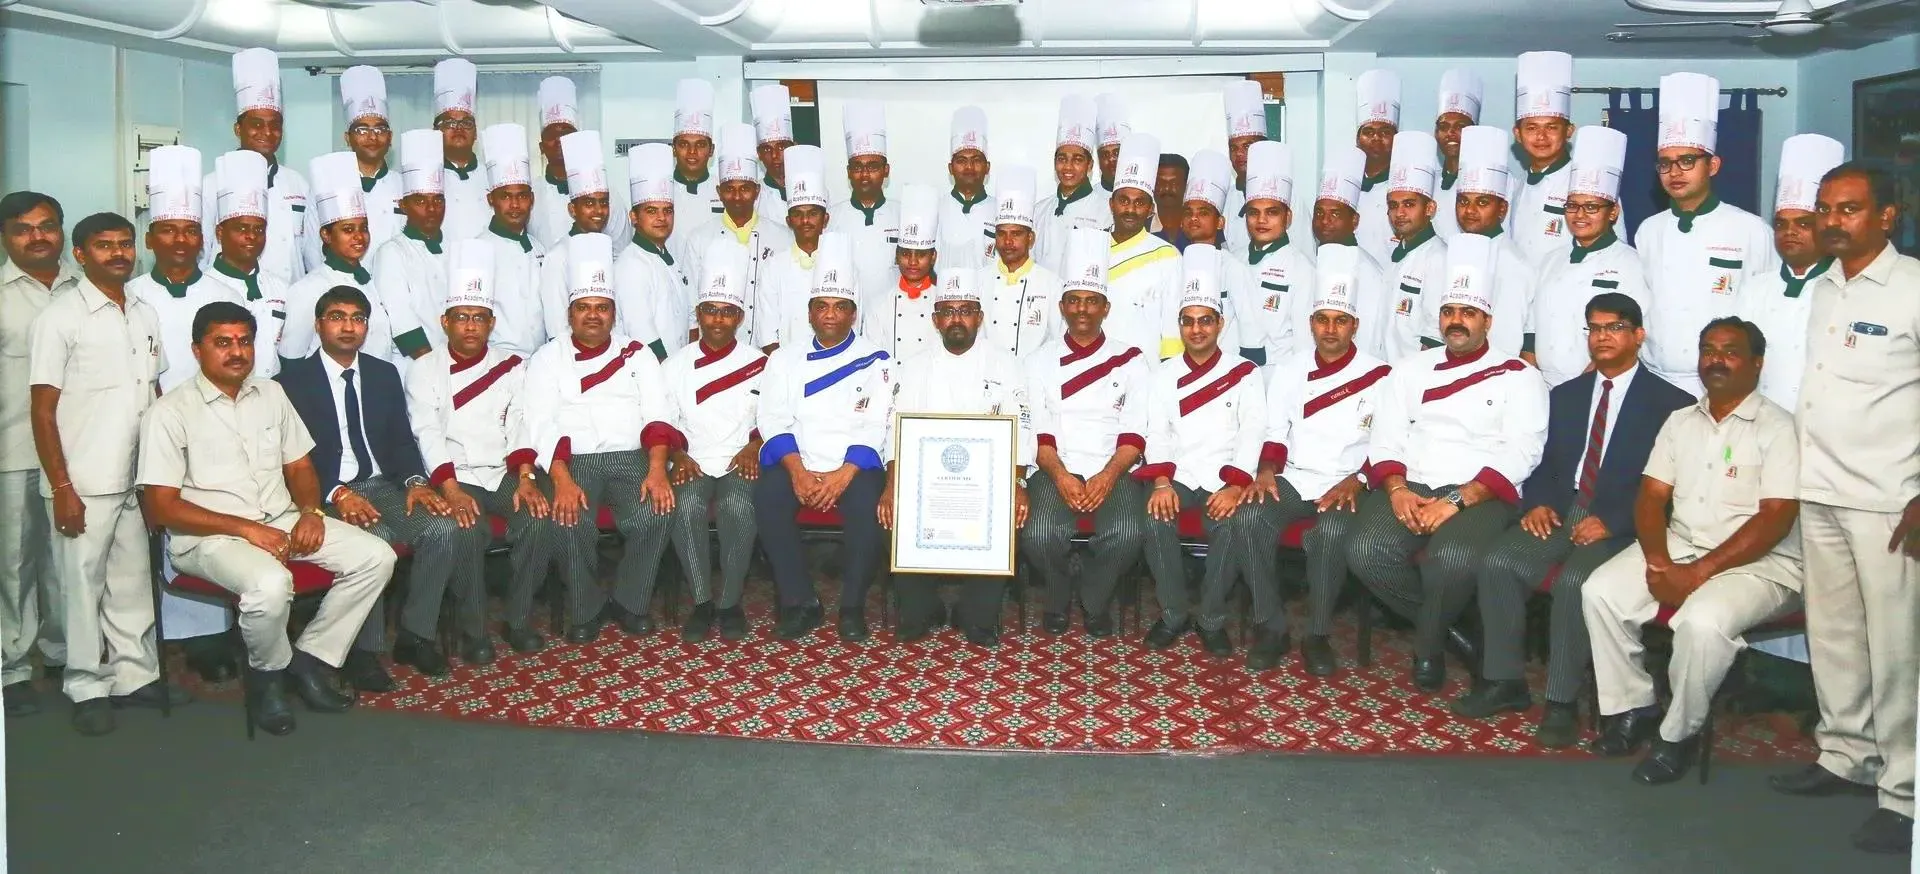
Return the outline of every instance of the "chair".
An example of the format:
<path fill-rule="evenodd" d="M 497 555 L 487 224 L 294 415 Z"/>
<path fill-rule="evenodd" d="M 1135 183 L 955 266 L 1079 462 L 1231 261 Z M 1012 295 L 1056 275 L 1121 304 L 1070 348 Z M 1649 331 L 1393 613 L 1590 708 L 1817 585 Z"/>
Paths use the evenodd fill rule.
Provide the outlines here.
<path fill-rule="evenodd" d="M 1705 785 L 1710 777 L 1712 752 L 1714 744 L 1715 708 L 1731 695 L 1730 687 L 1737 684 L 1749 652 L 1749 648 L 1742 648 L 1737 654 L 1724 679 L 1714 694 L 1699 732 L 1699 783 Z M 1754 626 L 1742 634 L 1742 638 L 1749 638 L 1757 634 L 1771 636 L 1805 631 L 1805 613 L 1797 612 Z M 1662 605 L 1653 620 L 1647 623 L 1645 627 L 1665 629 L 1671 631 L 1670 621 L 1679 608 Z"/>
<path fill-rule="evenodd" d="M 1362 666 L 1371 666 L 1373 662 L 1372 643 L 1373 612 L 1370 597 L 1361 585 L 1355 605 L 1357 633 L 1357 661 Z M 1278 539 L 1278 547 L 1296 553 L 1304 553 L 1304 537 L 1318 522 L 1317 515 L 1296 520 L 1280 532 Z M 1346 583 L 1350 586 L 1356 582 L 1350 575 Z M 1243 613 L 1243 629 L 1249 622 Z"/>

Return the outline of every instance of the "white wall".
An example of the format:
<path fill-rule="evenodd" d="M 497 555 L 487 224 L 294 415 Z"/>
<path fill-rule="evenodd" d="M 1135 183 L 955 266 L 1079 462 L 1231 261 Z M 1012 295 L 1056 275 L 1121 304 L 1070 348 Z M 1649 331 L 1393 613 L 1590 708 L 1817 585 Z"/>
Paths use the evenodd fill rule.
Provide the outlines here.
<path fill-rule="evenodd" d="M 1847 145 L 1851 154 L 1853 129 L 1852 98 L 1854 81 L 1920 68 L 1920 35 L 1911 35 L 1850 51 L 1830 53 L 1804 59 L 1799 64 L 1797 72 L 1802 111 L 1800 132 L 1825 134 Z"/>

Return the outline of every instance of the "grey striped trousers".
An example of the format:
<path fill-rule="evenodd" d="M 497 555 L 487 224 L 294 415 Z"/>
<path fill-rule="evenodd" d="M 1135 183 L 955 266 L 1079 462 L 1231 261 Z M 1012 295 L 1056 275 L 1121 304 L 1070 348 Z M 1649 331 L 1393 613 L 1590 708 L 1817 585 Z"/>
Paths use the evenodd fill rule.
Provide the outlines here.
<path fill-rule="evenodd" d="M 606 595 L 599 590 L 595 578 L 599 532 L 595 519 L 598 507 L 610 506 L 614 522 L 624 541 L 612 594 L 613 600 L 628 612 L 647 614 L 660 563 L 668 544 L 671 515 L 656 515 L 651 504 L 640 494 L 649 458 L 640 450 L 575 455 L 568 463 L 570 474 L 585 493 L 590 505 L 569 532 L 573 545 L 567 579 L 570 605 L 568 622 L 576 626 L 593 620 L 605 605 Z"/>
<path fill-rule="evenodd" d="M 1193 489 L 1176 481 L 1172 483 L 1181 511 L 1198 510 L 1207 547 L 1197 624 L 1203 629 L 1214 630 L 1222 628 L 1227 619 L 1226 597 L 1234 579 L 1241 571 L 1255 520 L 1252 506 L 1243 506 L 1225 520 L 1214 520 L 1206 514 L 1207 501 L 1213 493 L 1205 490 Z M 1163 621 L 1171 628 L 1181 627 L 1187 620 L 1188 602 L 1177 520 L 1162 521 L 1144 513 L 1146 531 L 1145 560 L 1154 578 Z"/>
<path fill-rule="evenodd" d="M 686 574 L 693 602 L 697 604 L 714 600 L 709 529 L 709 518 L 717 525 L 721 545 L 720 556 L 721 583 L 715 606 L 722 609 L 735 607 L 740 603 L 757 531 L 753 500 L 753 483 L 733 471 L 719 477 L 702 475 L 675 487 L 675 505 L 670 532 L 672 545 Z"/>
<path fill-rule="evenodd" d="M 1253 621 L 1277 634 L 1284 631 L 1286 619 L 1276 569 L 1276 552 L 1279 535 L 1300 519 L 1316 517 L 1317 502 L 1301 498 L 1297 490 L 1283 476 L 1277 480 L 1281 498 L 1242 507 L 1240 513 L 1254 512 L 1254 523 L 1248 529 L 1247 576 L 1253 601 Z M 1357 514 L 1352 510 L 1336 510 L 1318 514 L 1316 523 L 1303 539 L 1308 589 L 1308 634 L 1323 636 L 1331 635 L 1332 615 L 1348 575 L 1345 539 Z"/>
<path fill-rule="evenodd" d="M 1490 499 L 1460 511 L 1431 535 L 1414 534 L 1394 516 L 1387 491 L 1377 489 L 1362 499 L 1347 550 L 1350 569 L 1384 604 L 1415 624 L 1414 655 L 1418 658 L 1440 657 L 1447 630 L 1474 594 L 1479 566 L 1488 546 L 1514 521 L 1515 509 L 1504 502 Z M 1445 490 L 1409 481 L 1406 486 L 1422 497 L 1430 497 Z M 1424 549 L 1424 557 L 1416 564 L 1413 557 Z"/>
<path fill-rule="evenodd" d="M 1145 491 L 1129 477 L 1122 477 L 1092 516 L 1094 533 L 1078 581 L 1083 609 L 1089 615 L 1106 615 L 1121 573 L 1131 568 L 1139 557 L 1146 536 Z M 1080 515 L 1066 506 L 1052 480 L 1045 472 L 1036 472 L 1028 481 L 1029 519 L 1019 534 L 1020 547 L 1032 556 L 1045 584 L 1044 612 L 1066 613 L 1071 604 L 1075 580 L 1068 567 L 1068 558 Z"/>
<path fill-rule="evenodd" d="M 367 500 L 379 514 L 381 520 L 365 529 L 392 546 L 404 544 L 412 551 L 400 621 L 401 628 L 412 634 L 431 640 L 436 631 L 441 600 L 451 586 L 457 604 L 484 604 L 484 577 L 459 566 L 462 555 L 482 554 L 491 541 L 491 530 L 483 523 L 464 530 L 450 517 L 433 515 L 421 507 L 408 514 L 406 504 L 407 487 L 383 475 L 348 484 L 348 488 Z M 370 610 L 352 647 L 376 653 L 388 649 L 384 594 Z M 328 511 L 337 516 L 337 511 L 329 504 Z"/>
<path fill-rule="evenodd" d="M 541 519 L 514 508 L 513 497 L 519 482 L 518 476 L 508 474 L 493 492 L 469 483 L 460 483 L 461 490 L 477 501 L 485 513 L 505 519 L 512 576 L 504 606 L 503 620 L 509 628 L 519 630 L 527 628 L 533 597 L 543 583 L 557 553 L 573 549 L 573 543 L 551 519 Z M 485 633 L 485 605 L 483 599 L 470 609 L 466 601 L 458 601 L 456 622 L 463 634 L 476 637 Z M 480 551 L 464 553 L 460 560 L 471 563 L 456 570 L 456 578 L 468 574 L 478 578 L 484 576 L 484 548 Z M 551 482 L 542 478 L 535 481 L 544 494 L 551 495 Z"/>
<path fill-rule="evenodd" d="M 1582 587 L 1595 569 L 1634 541 L 1630 535 L 1577 547 L 1569 540 L 1572 527 L 1587 515 L 1584 509 L 1573 506 L 1562 518 L 1563 524 L 1544 540 L 1516 525 L 1494 540 L 1483 560 L 1476 589 L 1484 633 L 1483 678 L 1490 680 L 1516 680 L 1521 678 L 1524 664 L 1525 605 L 1547 572 L 1556 564 L 1561 567 L 1551 590 L 1552 605 L 1549 629 L 1549 664 L 1546 698 L 1557 703 L 1576 703 L 1593 655 L 1582 609 Z"/>

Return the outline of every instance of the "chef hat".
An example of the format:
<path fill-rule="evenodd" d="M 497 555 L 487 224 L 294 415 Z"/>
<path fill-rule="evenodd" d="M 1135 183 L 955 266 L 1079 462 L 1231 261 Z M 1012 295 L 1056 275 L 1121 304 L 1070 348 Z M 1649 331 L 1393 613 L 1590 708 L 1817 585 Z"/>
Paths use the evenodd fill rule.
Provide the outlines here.
<path fill-rule="evenodd" d="M 1355 145 L 1331 148 L 1322 170 L 1316 199 L 1331 199 L 1358 210 L 1361 182 L 1365 174 L 1365 153 Z"/>
<path fill-rule="evenodd" d="M 557 124 L 579 127 L 576 84 L 569 78 L 558 76 L 544 78 L 539 84 L 537 95 L 540 108 L 542 128 Z"/>
<path fill-rule="evenodd" d="M 1096 113 L 1097 143 L 1099 147 L 1116 146 L 1122 143 L 1132 132 L 1127 104 L 1122 96 L 1114 93 L 1102 93 L 1096 97 Z"/>
<path fill-rule="evenodd" d="M 982 303 L 983 299 L 978 287 L 977 272 L 963 268 L 944 272 L 940 277 L 941 281 L 933 297 L 934 305 L 944 302 L 963 302 Z"/>
<path fill-rule="evenodd" d="M 1470 306 L 1490 315 L 1494 312 L 1491 301 L 1493 296 L 1494 239 L 1477 234 L 1460 234 L 1448 239 L 1446 258 L 1446 289 L 1441 299 L 1441 306 L 1454 305 Z"/>
<path fill-rule="evenodd" d="M 324 227 L 339 221 L 366 217 L 367 213 L 357 162 L 352 152 L 340 151 L 322 155 L 310 160 L 309 172 L 313 200 L 318 226 Z"/>
<path fill-rule="evenodd" d="M 1033 168 L 1021 165 L 996 168 L 993 174 L 995 210 L 994 223 L 1018 225 L 1033 229 L 1035 225 L 1035 213 L 1036 175 Z"/>
<path fill-rule="evenodd" d="M 605 234 L 589 232 L 566 237 L 568 277 L 568 304 L 586 298 L 596 297 L 610 299 L 614 298 L 612 239 Z"/>
<path fill-rule="evenodd" d="M 601 138 L 599 131 L 588 130 L 572 132 L 563 136 L 558 140 L 565 168 L 570 200 L 594 195 L 609 193 L 609 184 Z"/>
<path fill-rule="evenodd" d="M 1159 139 L 1151 134 L 1133 133 L 1122 143 L 1113 183 L 1114 192 L 1124 187 L 1132 187 L 1144 191 L 1150 196 L 1154 193 L 1161 151 Z"/>
<path fill-rule="evenodd" d="M 1459 162 L 1459 173 L 1455 186 L 1457 193 L 1473 193 L 1490 194 L 1506 199 L 1510 197 L 1510 185 L 1511 135 L 1505 128 L 1472 124 L 1461 131 Z"/>
<path fill-rule="evenodd" d="M 1224 212 L 1227 191 L 1232 181 L 1232 168 L 1226 156 L 1218 152 L 1210 150 L 1201 150 L 1195 154 L 1189 164 L 1188 179 L 1182 202 L 1204 201 L 1210 203 L 1217 212 Z"/>
<path fill-rule="evenodd" d="M 789 210 L 799 206 L 818 206 L 824 208 L 829 206 L 826 190 L 824 152 L 817 146 L 798 144 L 788 148 L 784 154 L 786 193 L 786 201 Z"/>
<path fill-rule="evenodd" d="M 237 150 L 219 155 L 214 162 L 216 193 L 217 223 L 237 217 L 253 217 L 263 219 L 267 218 L 268 165 L 263 155 L 247 150 Z"/>
<path fill-rule="evenodd" d="M 496 307 L 493 294 L 495 265 L 494 249 L 491 244 L 479 237 L 454 242 L 448 253 L 447 275 L 448 279 L 447 295 L 443 309 L 448 310 L 458 307 L 483 307 L 491 310 Z"/>
<path fill-rule="evenodd" d="M 1192 243 L 1182 252 L 1183 282 L 1178 311 L 1191 306 L 1204 306 L 1212 309 L 1217 313 L 1223 313 L 1219 250 L 1210 244 Z"/>
<path fill-rule="evenodd" d="M 1620 181 L 1626 158 L 1628 139 L 1626 134 L 1618 130 L 1598 125 L 1589 125 L 1578 128 L 1572 144 L 1569 175 L 1568 195 L 1581 194 L 1601 197 L 1618 202 Z"/>
<path fill-rule="evenodd" d="M 628 155 L 628 176 L 630 200 L 635 205 L 652 202 L 673 202 L 673 185 L 674 160 L 670 145 L 655 142 L 641 144 L 631 149 Z"/>
<path fill-rule="evenodd" d="M 810 298 L 836 298 L 858 301 L 852 238 L 844 232 L 826 231 L 821 234 L 814 256 L 814 264 L 811 280 Z"/>
<path fill-rule="evenodd" d="M 531 185 L 531 177 L 526 129 L 516 123 L 503 123 L 488 126 L 482 131 L 481 140 L 489 183 L 489 191 L 512 185 Z"/>
<path fill-rule="evenodd" d="M 1364 72 L 1358 79 L 1356 85 L 1358 105 L 1358 126 L 1376 122 L 1384 122 L 1398 128 L 1400 115 L 1401 85 L 1398 75 L 1388 70 L 1374 69 Z"/>
<path fill-rule="evenodd" d="M 748 292 L 748 268 L 744 249 L 724 235 L 711 239 L 701 260 L 701 270 L 695 304 L 711 303 L 730 305 L 745 311 Z"/>
<path fill-rule="evenodd" d="M 1696 73 L 1683 72 L 1661 76 L 1658 103 L 1659 131 L 1658 148 L 1683 147 L 1699 148 L 1711 154 L 1715 152 L 1717 145 L 1717 121 L 1719 109 L 1719 81 L 1714 77 Z"/>
<path fill-rule="evenodd" d="M 150 221 L 185 219 L 198 223 L 202 216 L 201 204 L 203 179 L 202 156 L 198 150 L 190 147 L 169 145 L 156 148 L 148 154 L 147 190 L 149 198 Z"/>
<path fill-rule="evenodd" d="M 922 250 L 934 249 L 937 242 L 937 224 L 939 204 L 936 192 L 931 186 L 917 183 L 908 183 L 902 187 L 899 200 L 898 246 L 905 249 Z"/>
<path fill-rule="evenodd" d="M 677 137 L 684 134 L 712 136 L 715 130 L 714 115 L 715 95 L 712 83 L 704 79 L 680 79 L 676 88 L 673 135 Z"/>
<path fill-rule="evenodd" d="M 950 155 L 969 149 L 979 150 L 984 155 L 988 148 L 988 123 L 984 111 L 975 106 L 964 106 L 955 110 L 950 123 Z"/>
<path fill-rule="evenodd" d="M 1443 72 L 1439 83 L 1437 116 L 1449 113 L 1458 113 L 1466 116 L 1472 124 L 1478 122 L 1483 101 L 1484 86 L 1481 77 L 1467 70 L 1451 69 Z"/>
<path fill-rule="evenodd" d="M 443 193 L 444 148 L 441 133 L 431 129 L 417 129 L 403 132 L 400 138 L 400 167 L 402 187 L 405 194 Z"/>
<path fill-rule="evenodd" d="M 757 143 L 782 142 L 792 142 L 795 136 L 791 110 L 790 93 L 786 86 L 778 83 L 766 83 L 754 87 L 750 93 L 750 103 Z"/>
<path fill-rule="evenodd" d="M 1400 131 L 1394 136 L 1387 192 L 1410 191 L 1432 197 L 1440 170 L 1437 142 L 1431 134 L 1423 131 Z"/>
<path fill-rule="evenodd" d="M 1283 143 L 1271 139 L 1253 143 L 1249 148 L 1246 167 L 1245 201 L 1262 199 L 1273 200 L 1290 205 L 1293 187 L 1291 150 Z"/>
<path fill-rule="evenodd" d="M 269 110 L 279 113 L 284 109 L 278 57 L 275 52 L 262 48 L 249 48 L 236 53 L 231 59 L 232 77 L 238 115 L 254 110 Z"/>
<path fill-rule="evenodd" d="M 842 110 L 843 130 L 846 154 L 849 159 L 865 155 L 875 155 L 883 158 L 887 157 L 887 140 L 884 107 L 878 101 L 856 100 L 846 102 Z"/>
<path fill-rule="evenodd" d="M 1533 117 L 1554 117 L 1565 119 L 1570 117 L 1571 92 L 1573 85 L 1573 59 L 1570 54 L 1556 51 L 1537 51 L 1520 54 L 1517 64 L 1515 118 L 1522 119 Z"/>
<path fill-rule="evenodd" d="M 1091 291 L 1106 295 L 1107 291 L 1106 279 L 1111 247 L 1108 233 L 1096 228 L 1071 228 L 1063 251 L 1060 274 L 1062 294 L 1078 290 Z"/>
<path fill-rule="evenodd" d="M 1323 244 L 1318 247 L 1314 272 L 1315 284 L 1310 312 L 1329 310 L 1345 313 L 1356 318 L 1361 317 L 1356 303 L 1360 251 L 1359 247 L 1337 244 Z"/>
<path fill-rule="evenodd" d="M 1235 80 L 1226 83 L 1223 96 L 1227 126 L 1227 137 L 1231 139 L 1248 136 L 1268 137 L 1264 98 L 1261 85 L 1257 82 L 1249 80 Z"/>
<path fill-rule="evenodd" d="M 738 181 L 748 181 L 758 184 L 760 180 L 760 170 L 757 158 L 757 137 L 752 125 L 736 122 L 721 125 L 717 142 L 717 174 L 719 182 Z"/>
<path fill-rule="evenodd" d="M 1056 149 L 1063 146 L 1077 146 L 1087 150 L 1091 154 L 1097 150 L 1097 108 L 1094 101 L 1081 94 L 1069 94 L 1060 99 L 1055 139 Z"/>
<path fill-rule="evenodd" d="M 1819 134 L 1802 134 L 1789 137 L 1784 143 L 1780 160 L 1774 208 L 1776 212 L 1789 209 L 1807 211 L 1814 211 L 1821 181 L 1826 173 L 1845 161 L 1845 146 L 1833 139 Z"/>
<path fill-rule="evenodd" d="M 438 62 L 434 68 L 434 112 L 436 118 L 450 111 L 474 112 L 477 86 L 477 69 L 471 62 L 461 58 L 450 58 Z"/>
<path fill-rule="evenodd" d="M 339 86 L 344 109 L 342 114 L 350 126 L 357 119 L 371 116 L 385 120 L 389 118 L 387 92 L 383 75 L 380 70 L 371 66 L 361 65 L 348 68 L 339 76 Z"/>

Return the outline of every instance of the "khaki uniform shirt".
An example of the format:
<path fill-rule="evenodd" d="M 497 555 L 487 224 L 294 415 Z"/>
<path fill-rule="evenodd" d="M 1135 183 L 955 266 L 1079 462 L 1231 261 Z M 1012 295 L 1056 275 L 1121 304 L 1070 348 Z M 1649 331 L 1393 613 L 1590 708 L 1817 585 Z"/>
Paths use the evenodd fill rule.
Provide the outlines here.
<path fill-rule="evenodd" d="M 139 485 L 178 488 L 183 499 L 210 511 L 263 522 L 297 509 L 285 483 L 284 466 L 306 455 L 313 446 L 312 438 L 278 383 L 268 379 L 250 378 L 231 399 L 202 374 L 174 388 L 155 403 L 143 426 L 138 479 Z M 183 555 L 198 545 L 202 537 L 176 534 L 170 538 L 172 554 Z"/>
<path fill-rule="evenodd" d="M 74 287 L 81 281 L 81 274 L 63 261 L 51 289 L 47 287 L 9 261 L 0 267 L 0 473 L 36 469 L 39 465 L 31 433 L 28 364 L 31 326 L 34 320 L 57 295 Z"/>
<path fill-rule="evenodd" d="M 1758 511 L 1761 499 L 1798 500 L 1799 454 L 1791 415 L 1755 391 L 1718 423 L 1708 411 L 1706 399 L 1672 413 L 1659 432 L 1643 475 L 1673 486 L 1670 533 L 1703 554 L 1722 545 Z M 1798 563 L 1801 554 L 1797 526 L 1769 553 Z"/>
<path fill-rule="evenodd" d="M 1848 279 L 1837 264 L 1808 286 L 1813 297 L 1809 316 L 1798 420 L 1803 465 L 1798 494 L 1804 500 L 1865 511 L 1898 513 L 1920 493 L 1920 260 L 1898 254 L 1890 244 L 1862 272 Z"/>
<path fill-rule="evenodd" d="M 33 324 L 29 356 L 29 383 L 60 389 L 56 421 L 72 486 L 81 496 L 103 496 L 125 492 L 132 487 L 141 414 L 155 401 L 157 378 L 166 367 L 158 314 L 130 285 L 126 288 L 124 309 L 116 305 L 90 281 L 82 280 L 71 293 L 64 293 L 50 302 Z M 42 495 L 50 498 L 53 484 L 42 478 Z"/>

